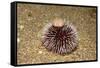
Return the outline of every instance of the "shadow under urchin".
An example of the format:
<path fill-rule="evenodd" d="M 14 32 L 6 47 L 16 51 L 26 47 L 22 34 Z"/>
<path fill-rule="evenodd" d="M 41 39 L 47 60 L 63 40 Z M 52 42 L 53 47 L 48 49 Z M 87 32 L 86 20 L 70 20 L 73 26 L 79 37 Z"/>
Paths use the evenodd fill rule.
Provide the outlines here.
<path fill-rule="evenodd" d="M 52 25 L 51 25 L 44 34 L 43 41 L 42 39 L 42 44 L 47 50 L 52 52 L 55 53 L 62 55 L 70 54 L 72 52 L 76 50 L 78 45 L 77 34 L 76 29 L 69 25 L 65 25 L 61 27 L 56 27 Z"/>

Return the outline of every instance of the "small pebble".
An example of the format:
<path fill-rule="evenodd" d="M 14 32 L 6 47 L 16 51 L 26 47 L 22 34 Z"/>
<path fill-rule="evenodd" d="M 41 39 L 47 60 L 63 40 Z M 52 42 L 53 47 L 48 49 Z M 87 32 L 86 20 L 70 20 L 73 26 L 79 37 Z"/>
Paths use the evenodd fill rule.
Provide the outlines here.
<path fill-rule="evenodd" d="M 20 25 L 20 26 L 21 31 L 24 27 L 23 25 Z"/>
<path fill-rule="evenodd" d="M 20 39 L 18 37 L 17 40 L 18 44 L 20 41 Z"/>
<path fill-rule="evenodd" d="M 42 51 L 37 52 L 40 54 L 42 54 Z"/>

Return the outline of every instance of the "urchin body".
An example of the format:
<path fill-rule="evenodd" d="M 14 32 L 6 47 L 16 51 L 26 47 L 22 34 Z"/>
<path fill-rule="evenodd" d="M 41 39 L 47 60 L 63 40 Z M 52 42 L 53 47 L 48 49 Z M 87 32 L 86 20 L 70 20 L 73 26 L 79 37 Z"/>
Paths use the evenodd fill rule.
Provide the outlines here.
<path fill-rule="evenodd" d="M 52 52 L 57 53 L 61 55 L 66 55 L 64 54 L 70 53 L 74 50 L 76 49 L 77 45 L 77 33 L 75 27 L 74 29 L 72 25 L 60 25 L 60 27 L 56 26 L 52 24 L 52 26 L 51 24 L 49 28 L 48 26 L 48 29 L 44 32 L 43 36 L 42 45 L 45 46 L 46 49 Z"/>

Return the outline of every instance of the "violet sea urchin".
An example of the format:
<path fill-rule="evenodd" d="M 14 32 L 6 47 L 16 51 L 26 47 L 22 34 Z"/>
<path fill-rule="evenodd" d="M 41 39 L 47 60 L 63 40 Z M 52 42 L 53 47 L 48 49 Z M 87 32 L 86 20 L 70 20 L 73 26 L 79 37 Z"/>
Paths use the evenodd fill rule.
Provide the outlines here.
<path fill-rule="evenodd" d="M 57 53 L 61 55 L 66 55 L 64 54 L 70 53 L 74 50 L 76 49 L 77 45 L 77 35 L 75 27 L 74 29 L 73 26 L 69 25 L 63 25 L 59 27 L 57 26 L 51 25 L 47 28 L 49 29 L 45 29 L 47 30 L 45 31 L 43 36 L 42 45 L 45 46 L 46 49 L 55 53 Z"/>

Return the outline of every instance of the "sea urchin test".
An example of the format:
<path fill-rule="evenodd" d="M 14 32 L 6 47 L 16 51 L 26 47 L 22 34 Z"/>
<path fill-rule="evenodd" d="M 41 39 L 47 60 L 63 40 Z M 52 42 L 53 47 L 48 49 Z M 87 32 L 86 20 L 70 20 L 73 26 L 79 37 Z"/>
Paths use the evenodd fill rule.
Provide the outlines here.
<path fill-rule="evenodd" d="M 64 55 L 70 53 L 76 49 L 78 45 L 77 42 L 78 41 L 77 38 L 77 32 L 75 26 L 66 24 L 64 24 L 64 20 L 60 18 L 56 18 L 50 23 L 52 24 L 48 26 L 50 27 L 44 28 L 46 29 L 43 34 L 42 43 L 42 44 L 47 50 L 52 52 L 55 53 L 62 55 Z"/>

